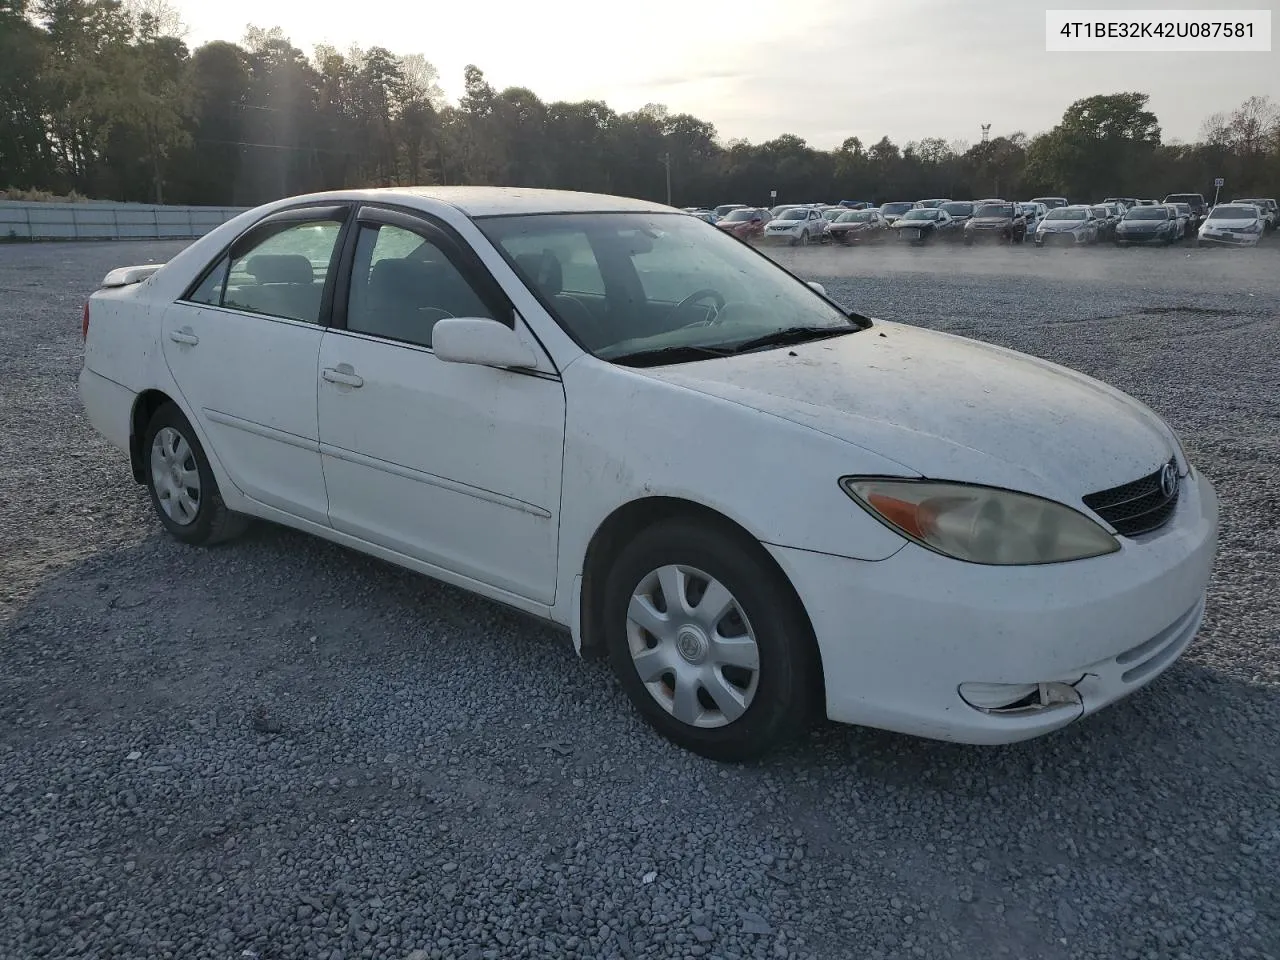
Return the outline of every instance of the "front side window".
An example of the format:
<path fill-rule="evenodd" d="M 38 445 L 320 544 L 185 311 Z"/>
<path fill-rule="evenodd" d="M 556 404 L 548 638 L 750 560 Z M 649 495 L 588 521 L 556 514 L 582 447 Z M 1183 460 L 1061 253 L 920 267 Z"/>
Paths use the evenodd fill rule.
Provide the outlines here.
<path fill-rule="evenodd" d="M 600 358 L 617 360 L 658 350 L 701 350 L 707 355 L 783 331 L 816 330 L 827 336 L 860 329 L 846 314 L 780 267 L 722 231 L 705 231 L 678 214 L 646 213 L 615 213 L 490 217 L 476 221 L 486 235 L 515 266 L 527 284 L 540 293 L 563 327 Z M 557 251 L 585 249 L 590 250 L 604 289 L 603 297 L 573 297 Z M 543 251 L 536 260 L 526 251 Z"/>
<path fill-rule="evenodd" d="M 247 312 L 314 323 L 319 323 L 323 291 L 341 226 L 337 220 L 273 223 L 265 231 L 265 236 L 248 249 L 233 256 L 222 296 L 221 306 Z"/>
<path fill-rule="evenodd" d="M 356 246 L 346 324 L 348 330 L 430 348 L 432 329 L 437 321 L 450 317 L 481 317 L 493 319 L 492 314 L 459 269 L 436 243 L 413 231 L 389 224 L 361 224 Z"/>

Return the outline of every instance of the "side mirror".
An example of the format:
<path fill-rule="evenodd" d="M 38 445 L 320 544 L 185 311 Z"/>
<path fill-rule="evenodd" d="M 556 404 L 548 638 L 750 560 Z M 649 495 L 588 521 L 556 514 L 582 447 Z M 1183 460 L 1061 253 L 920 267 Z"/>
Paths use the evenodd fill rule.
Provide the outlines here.
<path fill-rule="evenodd" d="M 439 319 L 432 329 L 432 348 L 439 359 L 449 362 L 466 363 L 498 368 L 532 368 L 537 366 L 537 358 L 531 349 L 520 340 L 514 329 L 496 320 L 473 317 Z"/>
<path fill-rule="evenodd" d="M 815 281 L 808 281 L 807 285 L 823 296 L 826 296 L 826 292 L 825 288 L 822 284 Z"/>

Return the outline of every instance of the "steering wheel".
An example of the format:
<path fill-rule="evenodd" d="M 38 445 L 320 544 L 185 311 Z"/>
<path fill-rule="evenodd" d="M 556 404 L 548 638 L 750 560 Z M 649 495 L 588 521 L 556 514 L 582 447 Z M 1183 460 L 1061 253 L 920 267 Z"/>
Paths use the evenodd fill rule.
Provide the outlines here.
<path fill-rule="evenodd" d="M 686 297 L 671 309 L 671 316 L 677 315 L 685 308 L 704 299 L 709 299 L 713 301 L 715 308 L 715 313 L 706 319 L 687 326 L 713 324 L 726 303 L 726 298 L 716 290 L 711 288 L 704 288 L 695 291 Z"/>

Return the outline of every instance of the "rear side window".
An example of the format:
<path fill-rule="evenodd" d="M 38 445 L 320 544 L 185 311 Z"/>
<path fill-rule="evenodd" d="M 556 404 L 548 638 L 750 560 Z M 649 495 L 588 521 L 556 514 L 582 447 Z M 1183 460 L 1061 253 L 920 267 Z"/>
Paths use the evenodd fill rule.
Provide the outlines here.
<path fill-rule="evenodd" d="M 226 283 L 229 261 L 229 257 L 224 257 L 208 274 L 196 289 L 186 299 L 195 303 L 216 306 L 221 306 Z"/>
<path fill-rule="evenodd" d="M 232 258 L 222 295 L 221 305 L 231 309 L 312 323 L 319 323 L 324 286 L 342 224 L 337 219 L 290 223 L 270 231 L 264 238 Z"/>

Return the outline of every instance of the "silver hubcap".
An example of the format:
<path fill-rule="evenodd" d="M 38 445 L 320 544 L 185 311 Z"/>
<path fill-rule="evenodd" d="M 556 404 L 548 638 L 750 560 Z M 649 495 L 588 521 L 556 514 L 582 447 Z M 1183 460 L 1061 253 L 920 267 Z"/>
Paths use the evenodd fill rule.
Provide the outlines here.
<path fill-rule="evenodd" d="M 654 699 L 676 719 L 693 727 L 708 728 L 722 727 L 740 718 L 754 700 L 759 678 L 759 652 L 754 633 L 738 601 L 721 583 L 698 569 L 683 565 L 666 565 L 651 572 L 638 583 L 629 604 L 627 624 L 629 647 L 637 673 Z"/>
<path fill-rule="evenodd" d="M 160 507 L 173 522 L 184 526 L 193 522 L 199 509 L 201 490 L 200 477 L 193 453 L 186 439 L 173 427 L 164 427 L 155 436 L 151 449 L 151 477 Z"/>

